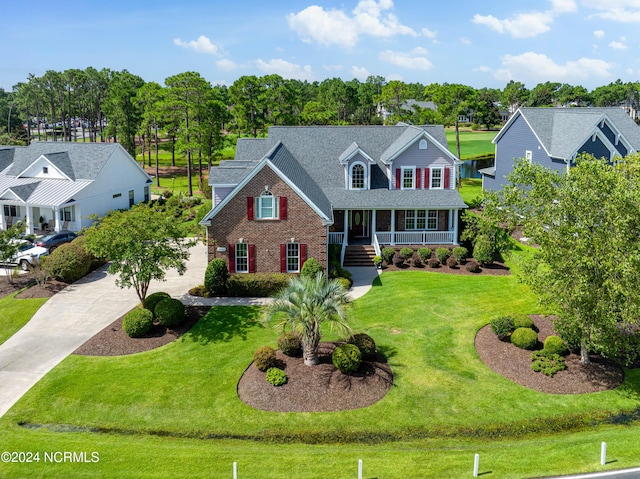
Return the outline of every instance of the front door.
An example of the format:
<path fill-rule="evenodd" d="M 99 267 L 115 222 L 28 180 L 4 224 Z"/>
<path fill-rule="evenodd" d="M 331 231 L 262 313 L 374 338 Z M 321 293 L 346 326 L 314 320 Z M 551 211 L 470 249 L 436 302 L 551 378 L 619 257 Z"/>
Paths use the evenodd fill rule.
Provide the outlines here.
<path fill-rule="evenodd" d="M 370 236 L 369 225 L 369 210 L 350 210 L 351 217 L 350 218 L 351 227 L 350 229 L 352 237 L 357 238 L 367 238 Z"/>

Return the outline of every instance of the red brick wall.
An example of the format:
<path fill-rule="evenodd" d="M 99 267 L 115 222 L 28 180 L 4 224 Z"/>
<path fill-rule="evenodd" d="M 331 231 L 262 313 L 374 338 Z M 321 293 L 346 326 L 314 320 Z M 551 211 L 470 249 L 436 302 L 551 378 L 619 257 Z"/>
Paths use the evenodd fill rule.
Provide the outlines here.
<path fill-rule="evenodd" d="M 228 261 L 229 244 L 235 244 L 241 238 L 247 243 L 255 245 L 256 272 L 280 272 L 280 244 L 290 242 L 293 236 L 296 243 L 307 244 L 307 258 L 313 257 L 319 260 L 326 271 L 326 229 L 317 213 L 310 208 L 269 166 L 265 166 L 249 183 L 242 188 L 211 221 L 211 225 L 208 229 L 209 241 L 208 257 L 209 261 L 215 257 L 220 257 Z M 247 220 L 247 197 L 259 197 L 266 185 L 274 196 L 287 196 L 287 220 Z M 216 252 L 217 247 L 226 247 L 226 252 Z"/>

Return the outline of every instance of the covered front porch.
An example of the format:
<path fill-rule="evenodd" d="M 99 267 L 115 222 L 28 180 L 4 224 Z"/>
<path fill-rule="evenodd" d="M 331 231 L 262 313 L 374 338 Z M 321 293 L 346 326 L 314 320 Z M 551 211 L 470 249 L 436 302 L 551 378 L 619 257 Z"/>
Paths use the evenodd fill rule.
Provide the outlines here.
<path fill-rule="evenodd" d="M 356 209 L 346 210 L 334 210 L 334 224 L 330 229 L 328 237 L 329 244 L 342 244 L 341 262 L 344 258 L 344 253 L 347 245 L 359 244 L 371 245 L 375 248 L 376 254 L 380 255 L 382 246 L 409 245 L 458 245 L 458 225 L 459 209 Z"/>
<path fill-rule="evenodd" d="M 78 205 L 69 205 L 61 207 L 43 206 L 34 206 L 16 202 L 4 202 L 2 205 L 2 215 L 0 215 L 0 229 L 5 230 L 16 224 L 21 223 L 25 224 L 25 234 L 42 234 L 67 230 L 72 231 L 78 231 L 81 229 L 79 209 Z"/>

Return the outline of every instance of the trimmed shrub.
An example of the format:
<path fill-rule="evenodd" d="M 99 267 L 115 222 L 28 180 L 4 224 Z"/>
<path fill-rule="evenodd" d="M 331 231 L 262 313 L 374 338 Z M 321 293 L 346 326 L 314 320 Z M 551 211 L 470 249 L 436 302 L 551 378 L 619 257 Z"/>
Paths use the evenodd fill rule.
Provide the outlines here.
<path fill-rule="evenodd" d="M 185 318 L 185 307 L 180 300 L 171 298 L 166 298 L 157 303 L 153 312 L 156 319 L 164 326 L 169 327 L 177 326 L 183 322 Z"/>
<path fill-rule="evenodd" d="M 251 274 L 239 274 L 231 275 L 227 281 L 227 287 L 228 295 L 234 297 L 270 297 L 287 286 L 292 276 L 284 273 L 253 273 Z"/>
<path fill-rule="evenodd" d="M 377 255 L 376 254 L 373 258 L 373 262 L 374 264 L 377 268 L 382 264 L 383 260 L 381 256 Z"/>
<path fill-rule="evenodd" d="M 532 363 L 531 367 L 533 371 L 542 373 L 552 378 L 554 374 L 567 368 L 563 357 L 561 355 L 543 350 L 541 351 L 534 351 L 531 356 Z"/>
<path fill-rule="evenodd" d="M 364 333 L 358 333 L 351 336 L 347 341 L 347 343 L 355 345 L 360 350 L 362 359 L 368 359 L 374 356 L 376 351 L 376 345 L 374 340 L 368 334 Z"/>
<path fill-rule="evenodd" d="M 283 385 L 287 382 L 287 375 L 283 370 L 276 367 L 270 367 L 266 372 L 266 380 L 272 385 L 276 387 Z"/>
<path fill-rule="evenodd" d="M 516 328 L 512 333 L 510 339 L 512 344 L 521 349 L 530 350 L 536 349 L 538 345 L 538 337 L 537 333 L 533 330 L 528 328 Z"/>
<path fill-rule="evenodd" d="M 222 295 L 227 293 L 227 282 L 229 275 L 227 264 L 222 258 L 215 258 L 209 262 L 205 273 L 204 284 L 206 289 L 213 295 Z"/>
<path fill-rule="evenodd" d="M 159 302 L 163 301 L 161 300 L 172 298 L 169 294 L 165 292 L 157 292 L 149 295 L 145 298 L 145 302 L 144 307 L 149 310 L 153 313 L 155 308 Z"/>
<path fill-rule="evenodd" d="M 404 247 L 400 249 L 400 254 L 406 262 L 412 258 L 414 252 L 412 248 Z"/>
<path fill-rule="evenodd" d="M 427 266 L 430 268 L 439 268 L 440 266 L 440 262 L 435 258 L 431 258 L 427 260 Z"/>
<path fill-rule="evenodd" d="M 420 247 L 422 248 L 418 248 L 417 253 L 419 258 L 425 263 L 431 258 L 432 251 L 430 248 L 426 247 Z"/>
<path fill-rule="evenodd" d="M 401 253 L 398 252 L 394 254 L 393 259 L 393 264 L 397 267 L 399 267 L 403 265 L 405 260 Z"/>
<path fill-rule="evenodd" d="M 456 260 L 458 263 L 463 264 L 466 260 L 468 256 L 468 252 L 467 248 L 463 247 L 455 247 L 452 251 L 452 255 Z"/>
<path fill-rule="evenodd" d="M 490 240 L 488 236 L 484 235 L 477 235 L 474 245 L 473 254 L 474 259 L 482 265 L 487 265 L 492 263 L 494 254 L 492 245 Z"/>
<path fill-rule="evenodd" d="M 63 244 L 56 248 L 49 256 L 42 266 L 47 273 L 58 280 L 67 283 L 72 283 L 82 278 L 89 272 L 92 262 L 93 257 L 84 247 L 84 240 L 77 243 L 75 239 L 73 242 Z"/>
<path fill-rule="evenodd" d="M 270 368 L 275 367 L 276 363 L 276 358 L 275 351 L 272 347 L 268 346 L 264 346 L 257 349 L 254 353 L 254 364 L 260 371 L 265 372 Z"/>
<path fill-rule="evenodd" d="M 534 329 L 535 327 L 533 320 L 527 316 L 525 315 L 516 315 L 513 320 L 515 329 L 520 328 L 525 328 Z"/>
<path fill-rule="evenodd" d="M 359 349 L 355 344 L 343 344 L 336 347 L 332 355 L 332 359 L 333 365 L 343 373 L 346 374 L 354 372 L 359 368 L 362 355 Z"/>
<path fill-rule="evenodd" d="M 142 337 L 150 331 L 153 325 L 153 313 L 145 308 L 138 308 L 127 313 L 122 322 L 122 328 L 129 337 L 136 338 Z"/>
<path fill-rule="evenodd" d="M 318 272 L 323 272 L 323 268 L 321 264 L 316 258 L 310 257 L 304 263 L 300 272 L 300 276 L 303 277 L 314 278 Z"/>
<path fill-rule="evenodd" d="M 390 247 L 386 247 L 381 250 L 381 256 L 383 260 L 387 265 L 391 265 L 393 261 L 393 256 L 394 256 L 396 252 L 394 248 Z"/>
<path fill-rule="evenodd" d="M 210 297 L 210 294 L 203 284 L 202 284 L 189 289 L 188 293 L 193 296 L 200 297 Z"/>
<path fill-rule="evenodd" d="M 479 273 L 481 272 L 481 268 L 479 264 L 475 261 L 471 261 L 465 264 L 466 270 L 472 273 Z"/>
<path fill-rule="evenodd" d="M 336 281 L 343 286 L 345 290 L 346 290 L 350 289 L 353 283 L 353 282 L 350 278 L 340 277 L 339 278 L 335 278 Z"/>
<path fill-rule="evenodd" d="M 423 265 L 423 263 L 420 257 L 416 255 L 412 259 L 412 263 L 414 267 L 422 267 Z"/>
<path fill-rule="evenodd" d="M 554 335 L 550 335 L 545 339 L 544 344 L 544 351 L 550 354 L 556 354 L 562 356 L 567 353 L 567 348 L 563 340 L 559 337 Z"/>
<path fill-rule="evenodd" d="M 501 316 L 491 320 L 491 326 L 492 330 L 501 341 L 503 341 L 507 339 L 515 329 L 513 317 L 509 316 Z"/>
<path fill-rule="evenodd" d="M 302 355 L 302 346 L 300 336 L 296 332 L 292 331 L 284 331 L 277 339 L 277 345 L 280 350 L 286 355 L 292 357 L 298 357 Z"/>
<path fill-rule="evenodd" d="M 458 261 L 452 256 L 451 256 L 446 259 L 446 265 L 451 268 L 456 268 L 458 264 Z"/>
<path fill-rule="evenodd" d="M 450 255 L 450 253 L 449 249 L 442 247 L 440 247 L 436 249 L 435 254 L 436 257 L 441 264 L 445 264 L 447 259 Z"/>

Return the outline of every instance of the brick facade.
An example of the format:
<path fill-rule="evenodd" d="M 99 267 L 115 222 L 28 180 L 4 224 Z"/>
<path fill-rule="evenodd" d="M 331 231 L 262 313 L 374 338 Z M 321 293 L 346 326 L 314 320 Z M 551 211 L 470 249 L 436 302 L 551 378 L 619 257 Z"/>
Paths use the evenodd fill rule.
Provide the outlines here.
<path fill-rule="evenodd" d="M 239 242 L 240 238 L 246 243 L 255 245 L 255 272 L 281 272 L 280 244 L 291 243 L 291 237 L 296 243 L 307 244 L 307 258 L 314 257 L 326 268 L 327 246 L 327 230 L 318 214 L 285 183 L 267 164 L 263 169 L 250 180 L 211 221 L 211 225 L 208 229 L 209 244 L 208 249 L 208 260 L 219 257 L 229 261 L 229 246 Z M 247 213 L 247 197 L 259 197 L 265 189 L 265 185 L 275 197 L 287 197 L 287 218 L 283 220 L 249 220 Z M 219 247 L 226 248 L 224 252 L 216 251 Z"/>

